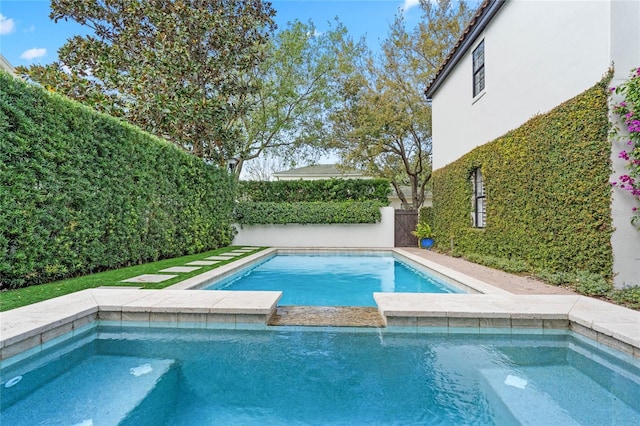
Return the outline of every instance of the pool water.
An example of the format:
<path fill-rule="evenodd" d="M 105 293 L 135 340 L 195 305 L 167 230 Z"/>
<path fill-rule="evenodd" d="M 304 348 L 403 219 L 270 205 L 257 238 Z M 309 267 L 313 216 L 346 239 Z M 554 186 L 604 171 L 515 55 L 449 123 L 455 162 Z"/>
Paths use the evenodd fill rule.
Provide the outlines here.
<path fill-rule="evenodd" d="M 22 360 L 2 370 L 1 423 L 9 425 L 54 424 L 190 425 L 199 424 L 288 425 L 293 424 L 391 424 L 488 425 L 533 424 L 547 425 L 600 424 L 640 424 L 640 368 L 636 360 L 595 348 L 584 339 L 569 333 L 550 335 L 512 335 L 422 334 L 375 330 L 295 329 L 243 330 L 171 329 L 100 326 L 31 358 Z M 14 386 L 4 387 L 16 377 L 22 377 Z"/>
<path fill-rule="evenodd" d="M 391 256 L 375 255 L 277 255 L 264 262 L 209 285 L 204 289 L 219 290 L 256 290 L 283 291 L 279 305 L 352 306 L 376 306 L 373 296 L 374 292 L 463 293 L 463 291 L 437 277 L 415 269 Z"/>

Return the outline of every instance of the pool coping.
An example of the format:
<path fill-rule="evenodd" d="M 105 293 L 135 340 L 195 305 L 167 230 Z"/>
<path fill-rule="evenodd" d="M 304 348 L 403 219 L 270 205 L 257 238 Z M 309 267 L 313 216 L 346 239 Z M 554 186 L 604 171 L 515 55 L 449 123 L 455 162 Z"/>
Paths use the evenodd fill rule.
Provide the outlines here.
<path fill-rule="evenodd" d="M 226 277 L 251 263 L 279 253 L 303 252 L 323 253 L 340 251 L 353 253 L 378 252 L 391 252 L 412 264 L 425 267 L 467 289 L 469 294 L 373 293 L 378 309 L 387 327 L 400 327 L 406 330 L 433 328 L 445 332 L 482 333 L 497 329 L 510 332 L 537 330 L 542 333 L 568 329 L 590 338 L 600 344 L 616 349 L 640 359 L 640 312 L 588 297 L 577 295 L 515 295 L 482 281 L 424 259 L 400 248 L 332 249 L 307 249 L 269 248 L 204 273 L 162 290 L 144 290 L 114 287 L 89 289 L 0 313 L 0 361 L 30 349 L 45 348 L 59 336 L 81 330 L 94 321 L 107 321 L 111 323 L 135 323 L 139 325 L 175 327 L 238 328 L 268 328 L 267 323 L 275 311 L 282 292 L 205 290 L 196 289 L 215 279 Z"/>

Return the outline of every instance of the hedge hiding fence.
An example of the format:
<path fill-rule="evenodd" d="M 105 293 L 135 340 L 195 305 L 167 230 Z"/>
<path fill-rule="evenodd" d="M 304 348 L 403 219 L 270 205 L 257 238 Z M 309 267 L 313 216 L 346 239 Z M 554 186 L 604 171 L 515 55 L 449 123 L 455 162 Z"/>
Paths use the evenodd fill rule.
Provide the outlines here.
<path fill-rule="evenodd" d="M 0 73 L 0 287 L 16 288 L 128 265 L 199 252 L 230 244 L 232 237 L 231 216 L 236 185 L 226 171 L 207 165 L 201 160 L 181 151 L 173 145 L 111 117 L 101 114 L 68 99 Z"/>
<path fill-rule="evenodd" d="M 610 154 L 607 87 L 609 75 L 595 86 L 544 115 L 536 116 L 520 127 L 493 141 L 475 149 L 455 162 L 433 173 L 434 206 L 433 219 L 435 239 L 446 251 L 452 239 L 457 254 L 478 254 L 526 262 L 531 267 L 537 270 L 569 272 L 574 271 L 589 271 L 610 278 L 612 273 L 611 226 L 610 200 L 611 192 L 609 181 L 611 171 Z M 482 229 L 471 227 L 472 195 L 471 173 L 479 166 L 483 174 L 486 194 L 486 227 Z"/>
<path fill-rule="evenodd" d="M 286 224 L 290 223 L 307 224 L 362 223 L 378 223 L 381 219 L 380 208 L 389 204 L 387 196 L 390 190 L 389 182 L 384 179 L 327 179 L 307 181 L 300 180 L 292 181 L 243 181 L 239 183 L 238 200 L 235 210 L 235 220 L 242 225 L 271 224 Z"/>

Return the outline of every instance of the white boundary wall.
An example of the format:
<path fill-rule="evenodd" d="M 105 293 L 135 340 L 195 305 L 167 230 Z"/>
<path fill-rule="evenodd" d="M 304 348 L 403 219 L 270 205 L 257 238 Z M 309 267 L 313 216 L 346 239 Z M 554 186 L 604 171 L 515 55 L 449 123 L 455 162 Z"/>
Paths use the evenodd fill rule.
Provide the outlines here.
<path fill-rule="evenodd" d="M 328 248 L 357 247 L 378 247 L 389 248 L 394 246 L 394 226 L 395 216 L 393 207 L 382 207 L 381 212 L 381 222 L 373 224 L 297 224 L 275 225 L 235 225 L 238 232 L 232 244 L 239 245 L 282 247 L 324 247 Z"/>

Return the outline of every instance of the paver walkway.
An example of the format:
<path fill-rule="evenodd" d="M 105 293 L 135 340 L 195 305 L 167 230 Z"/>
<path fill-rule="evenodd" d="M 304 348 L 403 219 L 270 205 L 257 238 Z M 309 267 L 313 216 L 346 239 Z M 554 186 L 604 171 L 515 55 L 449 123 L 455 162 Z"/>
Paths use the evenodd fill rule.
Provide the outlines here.
<path fill-rule="evenodd" d="M 483 281 L 489 284 L 515 294 L 566 295 L 576 295 L 577 293 L 565 288 L 549 285 L 538 279 L 528 276 L 521 276 L 508 273 L 481 265 L 470 262 L 461 258 L 456 258 L 435 252 L 414 247 L 408 247 L 403 249 L 428 260 Z"/>

